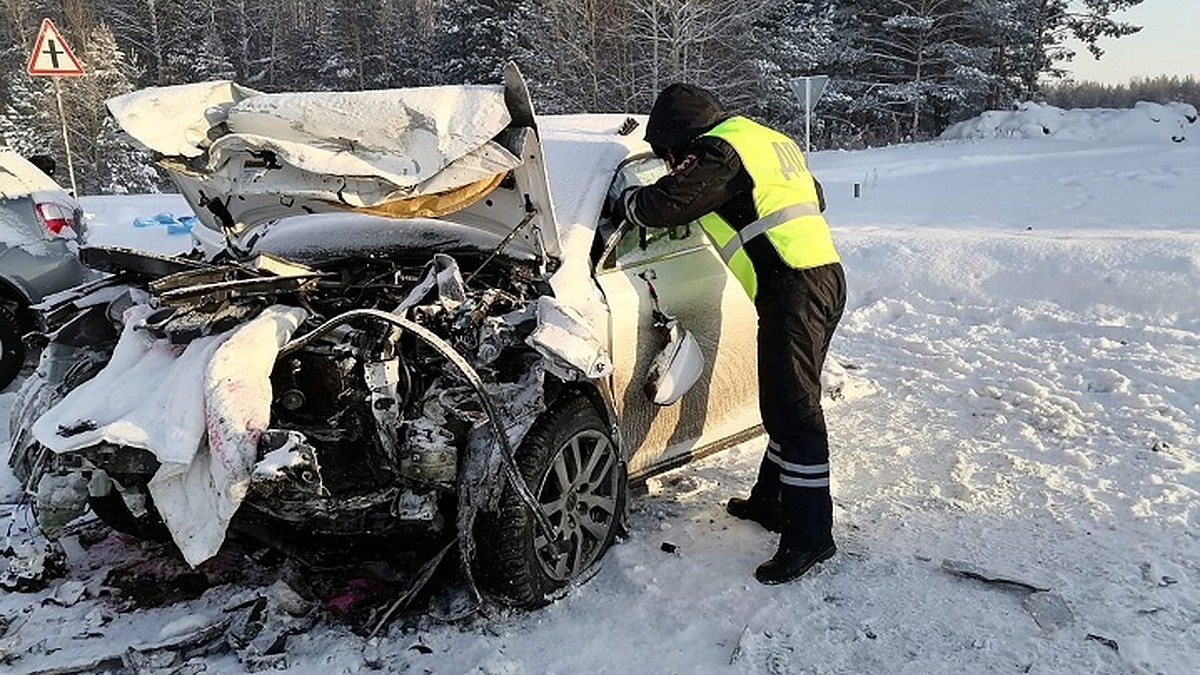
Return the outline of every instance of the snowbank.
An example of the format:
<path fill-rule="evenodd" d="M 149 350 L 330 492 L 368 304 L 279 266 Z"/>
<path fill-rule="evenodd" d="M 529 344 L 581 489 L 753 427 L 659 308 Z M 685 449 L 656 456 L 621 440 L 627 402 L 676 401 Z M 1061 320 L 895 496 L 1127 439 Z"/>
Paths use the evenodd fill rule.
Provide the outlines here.
<path fill-rule="evenodd" d="M 945 139 L 1016 138 L 1037 138 L 1050 137 L 1067 140 L 1092 141 L 1154 142 L 1167 141 L 1181 143 L 1200 135 L 1196 127 L 1197 111 L 1193 105 L 1181 103 L 1158 104 L 1143 101 L 1138 103 L 1131 109 L 1063 109 L 1048 105 L 1032 102 L 1021 103 L 1014 111 L 988 111 L 977 117 L 953 125 L 940 136 Z"/>
<path fill-rule="evenodd" d="M 912 144 L 855 152 L 819 152 L 808 159 L 827 190 L 830 222 L 847 270 L 850 301 L 831 349 L 850 387 L 829 404 L 838 556 L 795 583 L 767 588 L 752 581 L 752 570 L 775 550 L 777 537 L 724 513 L 725 499 L 749 492 L 765 441 L 759 438 L 655 479 L 632 501 L 628 537 L 612 549 L 594 578 L 543 610 L 522 614 L 496 609 L 455 625 L 413 616 L 371 642 L 326 622 L 287 638 L 290 672 L 428 671 L 442 673 L 1191 673 L 1200 658 L 1200 325 L 1196 289 L 1200 287 L 1200 143 L 1067 142 L 1038 130 L 1031 141 L 1016 132 L 976 141 Z M 247 564 L 239 584 L 214 585 L 199 599 L 115 613 L 95 593 L 109 569 L 156 557 L 125 538 L 111 537 L 69 558 L 70 583 L 87 582 L 88 596 L 71 607 L 53 603 L 54 590 L 0 595 L 0 616 L 20 617 L 4 638 L 16 673 L 62 668 L 176 633 L 188 620 L 229 617 L 230 598 L 264 584 Z M 180 208 L 155 197 L 93 203 L 97 239 L 155 244 L 151 228 L 132 228 L 131 217 Z M 1070 611 L 1066 622 L 1046 629 L 1032 614 L 1029 591 L 949 574 L 944 560 L 963 561 L 1052 589 Z M 1152 123 L 1136 110 L 1090 112 L 1091 128 L 1111 117 L 1121 139 Z M 238 673 L 246 670 L 233 653 L 208 657 L 207 672 Z M 16 502 L 16 481 L 0 463 L 0 501 Z M 0 395 L 0 439 L 6 435 L 12 393 Z"/>

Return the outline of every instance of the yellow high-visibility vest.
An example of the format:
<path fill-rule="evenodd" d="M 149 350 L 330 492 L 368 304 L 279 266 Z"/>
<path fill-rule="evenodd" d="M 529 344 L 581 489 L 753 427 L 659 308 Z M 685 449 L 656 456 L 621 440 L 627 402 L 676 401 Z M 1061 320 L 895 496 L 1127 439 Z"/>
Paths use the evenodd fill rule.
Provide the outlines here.
<path fill-rule="evenodd" d="M 744 248 L 746 242 L 760 235 L 766 236 L 782 260 L 793 269 L 806 269 L 839 261 L 828 226 L 820 211 L 816 186 L 798 146 L 789 137 L 744 117 L 731 117 L 703 135 L 716 137 L 728 142 L 738 154 L 753 183 L 752 195 L 758 219 L 738 231 L 716 212 L 703 215 L 698 221 L 751 299 L 757 294 L 757 279 L 753 265 Z"/>

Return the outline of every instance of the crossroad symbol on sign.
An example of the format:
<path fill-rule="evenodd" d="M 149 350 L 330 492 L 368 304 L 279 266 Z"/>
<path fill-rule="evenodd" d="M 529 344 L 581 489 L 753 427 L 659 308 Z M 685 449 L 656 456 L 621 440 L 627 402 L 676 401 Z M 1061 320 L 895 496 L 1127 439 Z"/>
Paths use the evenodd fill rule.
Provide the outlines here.
<path fill-rule="evenodd" d="M 27 66 L 27 73 L 34 76 L 76 76 L 84 74 L 83 67 L 67 45 L 50 19 L 43 19 L 43 21 Z"/>

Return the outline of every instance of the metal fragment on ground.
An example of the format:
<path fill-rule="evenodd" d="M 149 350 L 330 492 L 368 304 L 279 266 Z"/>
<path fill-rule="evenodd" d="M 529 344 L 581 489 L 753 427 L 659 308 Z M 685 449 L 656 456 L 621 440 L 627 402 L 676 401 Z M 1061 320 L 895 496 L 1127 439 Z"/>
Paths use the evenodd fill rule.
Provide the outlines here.
<path fill-rule="evenodd" d="M 1045 592 L 1050 590 L 1050 586 L 1044 583 L 1022 579 L 1013 574 L 1003 573 L 985 569 L 970 562 L 948 559 L 944 559 L 940 567 L 945 571 L 954 575 L 995 584 L 1005 584 L 1018 587 L 1036 592 Z"/>
<path fill-rule="evenodd" d="M 202 622 L 192 630 L 153 643 L 133 645 L 125 652 L 124 659 L 126 667 L 138 673 L 154 673 L 155 669 L 177 668 L 195 658 L 214 655 L 229 650 L 221 637 L 229 626 L 229 620 Z"/>
<path fill-rule="evenodd" d="M 105 635 L 104 627 L 111 623 L 114 617 L 112 613 L 107 608 L 101 607 L 95 607 L 86 613 L 80 623 L 80 629 L 76 636 L 82 639 L 93 637 L 101 637 Z"/>
<path fill-rule="evenodd" d="M 61 529 L 86 511 L 88 502 L 88 481 L 79 471 L 62 475 L 43 474 L 37 485 L 35 513 L 41 529 L 48 537 L 55 538 Z"/>
<path fill-rule="evenodd" d="M 197 629 L 156 642 L 130 646 L 119 653 L 95 656 L 89 659 L 43 669 L 28 671 L 28 675 L 92 675 L 98 673 L 168 673 L 172 675 L 194 675 L 204 670 L 202 659 L 228 649 L 220 638 L 229 622 L 223 620 L 201 625 Z M 203 666 L 197 671 L 196 664 Z"/>
<path fill-rule="evenodd" d="M 237 651 L 238 657 L 248 671 L 253 672 L 274 669 L 286 669 L 289 664 L 286 649 L 289 636 L 307 631 L 316 621 L 315 604 L 304 599 L 281 579 L 265 589 L 259 589 L 253 597 L 238 603 L 234 609 L 242 613 L 233 619 L 226 634 L 227 643 Z"/>
<path fill-rule="evenodd" d="M 70 607 L 76 604 L 85 596 L 87 588 L 86 583 L 79 581 L 67 580 L 60 583 L 55 589 L 52 595 L 46 599 L 46 602 L 59 605 L 65 607 Z"/>
<path fill-rule="evenodd" d="M 0 552 L 0 589 L 11 592 L 35 592 L 47 588 L 52 580 L 65 574 L 65 556 L 59 543 L 30 539 L 10 543 L 9 547 Z"/>
<path fill-rule="evenodd" d="M 1095 641 L 1115 651 L 1119 651 L 1119 645 L 1115 640 L 1096 634 L 1089 633 L 1085 636 L 1087 640 Z"/>

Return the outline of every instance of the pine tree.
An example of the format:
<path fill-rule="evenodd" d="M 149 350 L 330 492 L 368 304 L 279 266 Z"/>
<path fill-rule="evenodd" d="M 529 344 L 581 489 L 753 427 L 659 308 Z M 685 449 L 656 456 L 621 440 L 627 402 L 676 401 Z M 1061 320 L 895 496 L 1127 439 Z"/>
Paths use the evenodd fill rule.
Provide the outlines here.
<path fill-rule="evenodd" d="M 541 110 L 560 112 L 626 112 L 647 110 L 646 99 L 653 97 L 652 87 L 643 82 L 645 53 L 652 50 L 647 40 L 634 29 L 639 11 L 634 0 L 545 0 L 540 28 L 544 35 L 539 41 L 541 54 L 534 59 L 543 66 L 526 72 Z"/>
<path fill-rule="evenodd" d="M 419 7 L 411 1 L 391 0 L 346 0 L 325 6 L 323 20 L 317 37 L 325 58 L 320 70 L 320 80 L 335 89 L 359 90 L 398 87 L 422 83 L 425 78 L 424 71 L 428 64 L 428 23 L 419 16 Z"/>
<path fill-rule="evenodd" d="M 130 67 L 106 24 L 98 23 L 89 30 L 81 56 L 86 75 L 68 80 L 62 87 L 78 187 L 82 194 L 156 191 L 157 175 L 143 154 L 120 143 L 117 128 L 103 103 L 107 98 L 132 91 L 131 79 L 137 74 Z"/>
<path fill-rule="evenodd" d="M 496 83 L 500 81 L 505 63 L 510 60 L 521 62 L 533 52 L 524 29 L 532 23 L 533 5 L 529 0 L 444 0 L 439 11 L 436 27 L 434 72 L 436 81 L 446 84 L 483 83 Z"/>
<path fill-rule="evenodd" d="M 1112 14 L 1139 5 L 1143 0 L 1079 0 L 1073 3 L 1066 0 L 1023 0 L 1018 15 L 1024 23 L 1022 39 L 1024 43 L 1030 45 L 1033 58 L 1024 60 L 1019 75 L 1023 93 L 1028 95 L 1038 90 L 1040 77 L 1044 74 L 1059 78 L 1065 75 L 1062 65 L 1071 62 L 1077 54 L 1067 44 L 1067 38 L 1074 38 L 1082 42 L 1094 58 L 1100 59 L 1104 51 L 1098 44 L 1101 38 L 1118 38 L 1136 33 L 1141 27 L 1111 18 Z"/>
<path fill-rule="evenodd" d="M 724 0 L 652 0 L 648 2 L 631 2 L 631 37 L 634 59 L 630 71 L 635 79 L 634 104 L 647 110 L 659 92 L 672 82 L 693 82 L 714 90 L 726 104 L 736 108 L 748 103 L 753 94 L 745 85 L 755 80 L 751 53 L 746 46 L 755 19 L 761 15 L 764 3 L 758 0 L 731 3 Z"/>
<path fill-rule="evenodd" d="M 222 6 L 218 0 L 201 0 L 184 7 L 189 11 L 199 11 L 201 15 L 191 17 L 191 23 L 199 28 L 191 40 L 191 48 L 187 61 L 180 65 L 184 80 L 190 82 L 236 79 L 237 73 L 225 43 L 224 21 L 218 16 Z"/>
<path fill-rule="evenodd" d="M 984 102 L 991 83 L 987 68 L 991 52 L 980 40 L 978 6 L 970 0 L 842 0 L 835 16 L 836 33 L 845 37 L 832 51 L 834 67 L 842 76 L 836 84 L 834 100 L 841 105 L 850 124 L 870 131 L 863 136 L 865 142 L 925 138 L 940 132 L 951 118 Z"/>
<path fill-rule="evenodd" d="M 754 83 L 758 94 L 747 108 L 747 112 L 794 136 L 802 135 L 804 127 L 803 107 L 794 94 L 790 84 L 795 77 L 817 74 L 817 69 L 827 57 L 832 35 L 832 14 L 826 4 L 810 0 L 787 0 L 769 4 L 753 22 L 747 52 L 755 55 L 752 64 L 756 78 Z"/>
<path fill-rule="evenodd" d="M 5 145 L 22 155 L 49 154 L 63 161 L 61 134 L 51 79 L 46 77 L 31 77 L 26 74 L 26 68 L 35 37 L 39 29 L 42 18 L 49 17 L 62 27 L 62 15 L 60 3 L 52 4 L 46 0 L 23 0 L 10 2 L 0 2 L 0 145 Z"/>
<path fill-rule="evenodd" d="M 5 146 L 22 155 L 45 154 L 64 160 L 60 127 L 54 102 L 55 98 L 49 78 L 35 78 L 28 76 L 23 66 L 19 69 L 9 69 L 7 78 L 2 81 L 4 96 L 0 105 L 0 145 Z M 0 62 L 7 60 L 0 54 Z"/>

